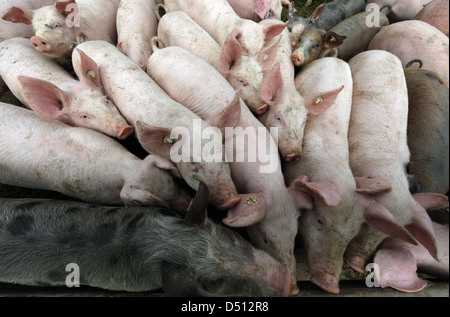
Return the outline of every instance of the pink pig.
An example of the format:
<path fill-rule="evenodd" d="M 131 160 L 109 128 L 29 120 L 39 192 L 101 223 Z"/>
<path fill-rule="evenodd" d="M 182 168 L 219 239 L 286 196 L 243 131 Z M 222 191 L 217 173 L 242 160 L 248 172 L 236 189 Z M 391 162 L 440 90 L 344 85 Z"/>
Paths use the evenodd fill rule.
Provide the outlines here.
<path fill-rule="evenodd" d="M 395 217 L 428 251 L 433 258 L 438 259 L 436 241 L 431 221 L 425 209 L 439 207 L 447 202 L 447 197 L 439 194 L 422 194 L 411 196 L 405 167 L 410 160 L 410 153 L 407 142 L 408 95 L 404 71 L 400 61 L 396 56 L 386 51 L 373 50 L 360 53 L 349 61 L 354 82 L 353 101 L 349 133 L 350 164 L 354 177 L 379 178 L 386 179 L 392 188 L 390 192 L 375 197 L 376 201 L 389 210 Z M 365 226 L 350 244 L 345 254 L 345 261 L 356 270 L 362 272 L 369 258 L 381 241 L 387 236 L 383 234 Z"/>
<path fill-rule="evenodd" d="M 16 97 L 24 104 L 45 118 L 52 120 L 58 119 L 70 125 L 87 127 L 123 140 L 134 132 L 133 127 L 128 124 L 116 107 L 104 94 L 101 75 L 97 66 L 92 60 L 84 56 L 82 66 L 83 70 L 80 74 L 80 81 L 76 80 L 67 72 L 48 57 L 34 50 L 29 41 L 23 38 L 13 38 L 0 43 L 0 76 Z"/>
<path fill-rule="evenodd" d="M 180 176 L 174 165 L 165 159 L 152 155 L 143 160 L 135 156 L 110 137 L 85 128 L 71 127 L 61 122 L 45 120 L 30 110 L 0 102 L 0 160 L 2 164 L 0 175 L 2 183 L 17 186 L 57 191 L 66 195 L 91 203 L 111 205 L 155 205 L 169 207 L 181 213 L 185 213 L 191 200 L 188 194 L 177 187 L 170 172 L 179 177 Z"/>
<path fill-rule="evenodd" d="M 286 187 L 282 173 L 278 151 L 271 136 L 267 130 L 254 116 L 225 79 L 210 65 L 182 48 L 176 47 L 170 47 L 160 50 L 155 50 L 149 60 L 148 73 L 170 96 L 196 113 L 210 124 L 225 130 L 225 143 L 230 144 L 248 133 L 249 137 L 254 137 L 255 142 L 246 142 L 242 154 L 236 145 L 236 152 L 229 154 L 233 159 L 230 165 L 233 179 L 239 192 L 243 194 L 241 201 L 228 211 L 228 217 L 224 219 L 224 223 L 233 227 L 247 227 L 247 231 L 253 244 L 269 253 L 276 259 L 290 267 L 293 274 L 292 281 L 293 285 L 292 292 L 296 293 L 295 278 L 295 259 L 293 255 L 293 245 L 296 234 L 299 208 L 311 208 L 310 197 L 302 192 Z M 175 73 L 166 71 L 174 62 L 184 71 Z M 226 134 L 226 128 L 237 126 L 233 134 Z M 263 133 L 263 137 L 251 134 L 257 129 Z M 244 161 L 236 159 L 243 154 Z M 263 172 L 265 167 L 270 169 Z"/>
<path fill-rule="evenodd" d="M 118 46 L 119 50 L 129 57 L 144 70 L 146 70 L 148 59 L 152 52 L 151 45 L 151 40 L 157 33 L 157 19 L 154 12 L 156 5 L 154 0 L 122 0 L 118 8 L 116 22 L 117 22 L 118 42 Z"/>
<path fill-rule="evenodd" d="M 186 13 L 212 36 L 221 47 L 223 45 L 227 37 L 233 30 L 237 29 L 237 39 L 246 55 L 252 56 L 260 53 L 266 45 L 266 43 L 281 33 L 287 24 L 267 23 L 263 25 L 250 20 L 240 18 L 226 0 L 165 0 L 164 4 L 170 12 L 180 10 Z"/>
<path fill-rule="evenodd" d="M 434 0 L 429 3 L 415 16 L 414 20 L 420 20 L 426 22 L 431 25 L 435 27 L 449 37 L 449 0 Z"/>
<path fill-rule="evenodd" d="M 283 169 L 287 184 L 311 194 L 313 198 L 314 208 L 303 212 L 299 220 L 299 232 L 306 250 L 313 282 L 328 292 L 339 293 L 339 279 L 343 263 L 343 256 L 349 242 L 354 238 L 365 223 L 386 233 L 414 242 L 414 238 L 406 231 L 384 207 L 377 203 L 371 196 L 375 194 L 379 195 L 391 189 L 383 179 L 360 179 L 355 181 L 349 164 L 348 133 L 352 101 L 353 84 L 350 68 L 346 62 L 336 58 L 324 58 L 311 63 L 296 76 L 296 85 L 301 93 L 309 92 L 318 93 L 338 87 L 342 89 L 332 106 L 319 116 L 309 118 L 306 125 L 302 159 L 296 161 L 285 163 Z"/>
<path fill-rule="evenodd" d="M 369 0 L 368 3 L 373 3 L 378 4 L 380 8 L 387 4 L 392 6 L 392 15 L 395 21 L 413 20 L 416 15 L 419 12 L 423 9 L 423 6 L 431 2 L 433 0 Z"/>
<path fill-rule="evenodd" d="M 258 22 L 269 17 L 282 20 L 281 19 L 282 4 L 286 4 L 286 1 L 278 0 L 227 0 L 235 12 L 242 18 L 252 20 Z"/>
<path fill-rule="evenodd" d="M 44 6 L 35 10 L 29 10 L 15 6 L 10 9 L 3 17 L 3 20 L 31 25 L 35 32 L 35 36 L 31 37 L 31 42 L 37 51 L 58 57 L 70 58 L 71 53 L 74 47 L 79 43 L 88 40 L 104 40 L 113 43 L 117 41 L 116 20 L 116 15 L 120 0 L 110 0 L 99 2 L 95 0 L 59 0 L 52 6 Z"/>
<path fill-rule="evenodd" d="M 223 161 L 206 161 L 195 157 L 198 153 L 198 147 L 193 144 L 198 144 L 202 153 L 205 145 L 210 143 L 205 140 L 197 140 L 195 123 L 199 123 L 200 134 L 206 126 L 206 123 L 190 110 L 172 99 L 138 66 L 130 59 L 124 55 L 113 45 L 104 41 L 89 41 L 79 45 L 75 50 L 72 58 L 77 75 L 82 72 L 80 57 L 84 54 L 93 59 L 99 66 L 100 72 L 107 95 L 112 99 L 126 119 L 135 127 L 140 144 L 149 152 L 163 157 L 173 162 L 188 185 L 197 190 L 200 181 L 204 182 L 210 190 L 212 203 L 219 209 L 227 209 L 239 202 L 240 198 L 231 177 L 228 163 Z M 177 131 L 181 130 L 189 135 L 181 137 Z M 178 147 L 185 144 L 189 147 L 186 151 Z M 178 149 L 183 151 L 182 157 L 178 157 Z M 223 147 L 222 142 L 218 146 Z"/>
<path fill-rule="evenodd" d="M 9 21 L 3 20 L 2 17 L 7 13 L 10 8 L 14 6 L 22 8 L 25 10 L 32 10 L 37 9 L 43 6 L 52 5 L 58 0 L 2 0 L 0 3 L 0 42 L 10 38 L 19 37 L 30 37 L 34 35 L 33 29 L 30 25 L 19 23 L 13 23 Z"/>
<path fill-rule="evenodd" d="M 385 50 L 390 52 L 397 56 L 401 61 L 404 67 L 411 61 L 415 59 L 421 59 L 423 62 L 423 68 L 429 70 L 436 72 L 449 87 L 449 38 L 443 33 L 429 24 L 425 22 L 417 20 L 412 20 L 395 23 L 382 28 L 378 34 L 373 38 L 369 45 L 368 50 Z"/>

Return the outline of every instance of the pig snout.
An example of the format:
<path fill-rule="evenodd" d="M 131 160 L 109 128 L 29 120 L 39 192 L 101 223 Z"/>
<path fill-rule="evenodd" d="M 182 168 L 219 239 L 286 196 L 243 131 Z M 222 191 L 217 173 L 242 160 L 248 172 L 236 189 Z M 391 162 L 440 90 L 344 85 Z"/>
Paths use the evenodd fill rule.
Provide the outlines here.
<path fill-rule="evenodd" d="M 262 251 L 256 249 L 255 260 L 256 263 L 264 264 L 265 274 L 258 274 L 262 279 L 263 289 L 265 289 L 268 296 L 281 297 L 288 297 L 291 293 L 291 287 L 292 285 L 290 268 L 288 264 L 283 265 L 271 258 L 266 254 Z"/>
<path fill-rule="evenodd" d="M 117 139 L 123 140 L 125 139 L 134 133 L 134 128 L 131 126 L 124 126 L 120 131 L 117 137 L 119 138 Z"/>
<path fill-rule="evenodd" d="M 32 36 L 30 40 L 33 47 L 33 48 L 39 52 L 44 53 L 48 53 L 52 51 L 52 46 L 49 42 L 38 36 Z"/>
<path fill-rule="evenodd" d="M 321 273 L 320 276 L 314 275 L 311 277 L 311 281 L 318 286 L 324 290 L 330 293 L 335 294 L 339 294 L 340 292 L 339 285 L 338 287 L 339 279 L 333 274 L 325 273 Z"/>
<path fill-rule="evenodd" d="M 211 200 L 215 206 L 221 210 L 226 210 L 231 208 L 237 204 L 241 199 L 236 193 L 231 192 L 225 195 L 222 193 L 219 197 L 215 198 L 211 198 Z"/>
<path fill-rule="evenodd" d="M 291 57 L 293 62 L 295 66 L 299 67 L 303 65 L 305 60 L 304 56 L 301 55 L 303 54 L 297 53 L 293 53 Z"/>

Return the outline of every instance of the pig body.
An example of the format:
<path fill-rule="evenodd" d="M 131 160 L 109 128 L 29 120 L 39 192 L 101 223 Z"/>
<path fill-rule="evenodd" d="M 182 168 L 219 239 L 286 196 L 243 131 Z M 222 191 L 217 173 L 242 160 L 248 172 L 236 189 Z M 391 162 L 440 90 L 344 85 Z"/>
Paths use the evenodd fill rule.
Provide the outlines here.
<path fill-rule="evenodd" d="M 449 36 L 449 0 L 434 0 L 429 3 L 425 5 L 423 9 L 415 16 L 414 20 L 420 20 L 426 22 L 431 25 L 435 27 L 442 32 L 448 36 Z"/>
<path fill-rule="evenodd" d="M 149 60 L 148 72 L 153 79 L 175 99 L 196 113 L 211 124 L 220 128 L 225 128 L 236 125 L 237 131 L 230 135 L 225 132 L 225 143 L 232 144 L 246 134 L 254 130 L 263 131 L 264 136 L 257 135 L 254 143 L 249 141 L 245 143 L 245 148 L 240 150 L 236 144 L 236 152 L 231 153 L 227 152 L 227 156 L 234 158 L 230 164 L 233 179 L 239 192 L 245 196 L 239 204 L 229 210 L 228 217 L 223 221 L 228 225 L 236 227 L 248 226 L 247 231 L 253 244 L 260 249 L 264 250 L 282 263 L 288 265 L 295 273 L 295 259 L 293 255 L 293 245 L 297 227 L 297 220 L 299 213 L 299 207 L 307 208 L 310 204 L 309 197 L 305 197 L 303 193 L 297 193 L 298 201 L 301 206 L 296 205 L 291 192 L 286 188 L 281 170 L 278 151 L 270 134 L 258 120 L 252 114 L 242 100 L 236 98 L 236 92 L 218 72 L 210 65 L 187 51 L 177 47 L 171 47 L 155 51 Z M 167 68 L 176 63 L 183 69 L 183 73 L 168 73 Z M 243 154 L 244 161 L 235 159 Z M 261 169 L 265 167 L 270 168 L 265 172 Z M 270 166 L 267 166 L 267 159 L 268 155 Z M 255 204 L 250 203 L 252 199 L 256 200 Z M 238 123 L 232 123 L 237 119 Z"/>
<path fill-rule="evenodd" d="M 391 232 L 398 231 L 409 240 L 406 230 L 394 221 L 389 213 L 367 196 L 372 191 L 376 192 L 389 191 L 389 187 L 383 184 L 383 180 L 372 180 L 374 188 L 358 187 L 350 169 L 347 133 L 350 119 L 353 86 L 351 73 L 348 64 L 338 58 L 325 58 L 312 62 L 296 76 L 296 85 L 301 93 L 328 90 L 344 85 L 343 89 L 331 107 L 319 116 L 309 118 L 306 124 L 302 158 L 298 161 L 285 163 L 283 169 L 287 184 L 310 193 L 313 198 L 313 209 L 303 211 L 299 221 L 299 232 L 306 250 L 313 282 L 328 292 L 339 293 L 339 279 L 343 263 L 343 256 L 348 244 L 358 233 L 364 223 L 373 224 L 375 218 L 385 226 L 374 226 L 378 228 L 394 228 Z"/>
<path fill-rule="evenodd" d="M 277 53 L 274 60 L 275 66 L 265 74 L 263 81 L 260 88 L 260 99 L 265 103 L 266 109 L 261 111 L 258 119 L 267 127 L 277 127 L 279 130 L 279 137 L 278 144 L 282 157 L 287 161 L 300 158 L 302 154 L 302 145 L 306 120 L 308 115 L 318 115 L 328 108 L 334 101 L 340 90 L 310 94 L 303 96 L 296 89 L 294 80 L 295 76 L 295 70 L 291 59 L 292 49 L 289 39 L 289 33 L 286 28 L 282 33 L 277 45 Z M 261 24 L 268 23 L 273 23 L 268 19 L 261 22 Z M 260 109 L 265 109 L 263 104 Z"/>
<path fill-rule="evenodd" d="M 281 0 L 227 0 L 235 12 L 242 18 L 252 20 L 258 22 L 264 19 L 269 17 L 279 19 L 281 20 L 282 2 Z"/>
<path fill-rule="evenodd" d="M 52 6 L 44 6 L 35 10 L 25 10 L 17 6 L 13 8 L 3 16 L 3 20 L 13 21 L 17 23 L 24 23 L 33 27 L 35 35 L 31 38 L 31 42 L 37 51 L 58 57 L 69 58 L 76 44 L 88 40 L 103 40 L 112 43 L 116 43 L 117 39 L 116 20 L 116 16 L 120 0 L 111 0 L 103 1 L 101 7 L 96 0 L 68 0 L 66 1 L 58 1 Z"/>
<path fill-rule="evenodd" d="M 31 26 L 24 24 L 15 24 L 11 22 L 3 20 L 2 18 L 8 11 L 11 7 L 15 6 L 20 7 L 26 10 L 32 10 L 37 9 L 43 6 L 49 5 L 53 5 L 57 0 L 5 0 L 0 3 L 0 42 L 4 41 L 4 40 L 16 37 L 30 37 L 34 35 L 34 32 Z"/>
<path fill-rule="evenodd" d="M 201 130 L 207 125 L 194 113 L 168 96 L 144 71 L 112 45 L 104 41 L 90 41 L 79 45 L 73 56 L 75 72 L 80 73 L 79 51 L 83 52 L 95 61 L 99 66 L 106 93 L 114 102 L 124 116 L 136 129 L 140 143 L 148 151 L 174 161 L 184 179 L 193 189 L 197 189 L 199 181 L 204 181 L 212 191 L 211 198 L 213 203 L 220 209 L 226 209 L 231 207 L 239 201 L 235 186 L 231 179 L 229 165 L 222 160 L 218 162 L 207 162 L 198 157 L 198 148 L 192 148 L 195 141 L 203 150 L 206 140 L 193 140 L 198 136 L 194 130 L 195 121 L 199 124 Z M 181 140 L 180 136 L 172 130 L 181 128 L 187 134 L 180 144 L 187 144 L 188 148 L 180 157 L 172 158 L 176 154 L 171 151 L 172 145 Z"/>
<path fill-rule="evenodd" d="M 229 35 L 233 30 L 237 30 L 236 38 L 242 47 L 246 55 L 252 56 L 260 53 L 266 45 L 266 42 L 277 36 L 284 29 L 285 25 L 276 24 L 262 25 L 250 20 L 240 18 L 226 0 L 166 0 L 164 3 L 170 12 L 180 10 L 186 13 L 212 36 L 221 47 Z"/>
<path fill-rule="evenodd" d="M 379 25 L 367 26 L 367 17 L 374 13 L 371 11 L 366 12 L 362 12 L 351 17 L 339 23 L 330 29 L 330 31 L 342 36 L 346 37 L 342 44 L 337 47 L 337 57 L 348 61 L 349 59 L 366 50 L 373 37 L 380 31 L 382 27 L 389 25 L 388 17 L 382 12 L 379 13 Z"/>
<path fill-rule="evenodd" d="M 401 60 L 404 67 L 413 59 L 421 59 L 423 62 L 423 68 L 437 73 L 444 81 L 448 88 L 449 84 L 449 38 L 434 27 L 425 22 L 416 20 L 406 21 L 397 23 L 384 27 L 372 40 L 368 48 L 370 50 L 385 50 L 390 52 L 397 56 Z"/>
<path fill-rule="evenodd" d="M 79 81 L 75 79 L 66 71 L 48 57 L 34 50 L 29 41 L 22 38 L 13 38 L 0 43 L 0 75 L 5 83 L 16 97 L 25 105 L 44 117 L 51 120 L 57 119 L 70 125 L 87 127 L 120 139 L 124 139 L 133 133 L 133 129 L 126 121 L 112 102 L 105 97 L 98 68 L 91 60 L 85 59 L 82 64 L 84 71 Z"/>
<path fill-rule="evenodd" d="M 430 219 L 425 209 L 442 206 L 448 200 L 446 196 L 435 194 L 418 194 L 413 197 L 410 193 L 406 171 L 406 166 L 411 158 L 407 142 L 408 95 L 404 73 L 399 59 L 389 52 L 375 50 L 365 52 L 357 55 L 349 62 L 352 72 L 354 82 L 353 103 L 349 132 L 350 166 L 355 177 L 372 177 L 386 179 L 393 190 L 375 198 L 377 201 L 391 212 L 399 222 L 407 228 L 413 235 L 430 253 L 434 258 L 438 258 L 435 238 Z M 386 236 L 382 233 L 367 227 L 362 229 L 358 235 L 350 244 L 345 255 L 345 260 L 356 270 L 363 272 L 366 262 L 377 246 Z"/>
<path fill-rule="evenodd" d="M 376 278 L 381 287 L 391 287 L 404 292 L 416 292 L 420 291 L 427 286 L 427 282 L 416 275 L 420 272 L 446 280 L 449 280 L 449 228 L 448 224 L 444 225 L 433 222 L 433 226 L 436 236 L 438 249 L 441 255 L 440 262 L 436 261 L 422 245 L 414 246 L 394 238 L 387 238 L 381 244 L 374 258 L 374 262 L 379 268 L 379 272 Z"/>
<path fill-rule="evenodd" d="M 146 69 L 148 59 L 152 52 L 151 45 L 151 40 L 157 33 L 157 19 L 154 12 L 156 5 L 154 0 L 121 0 L 117 13 L 117 20 L 116 20 L 118 36 L 118 46 L 121 51 L 130 58 L 144 70 Z"/>
<path fill-rule="evenodd" d="M 153 207 L 114 208 L 66 201 L 22 199 L 0 199 L 0 282 L 36 286 L 66 286 L 67 265 L 71 263 L 78 265 L 80 276 L 80 284 L 115 291 L 140 292 L 154 291 L 162 288 L 167 296 L 286 296 L 289 289 L 289 271 L 265 253 L 255 249 L 246 241 L 233 231 L 213 223 L 204 217 L 193 220 L 183 219 L 165 208 Z"/>
<path fill-rule="evenodd" d="M 398 21 L 411 20 L 422 10 L 424 6 L 433 0 L 369 0 L 368 3 L 373 3 L 378 5 L 381 7 L 385 5 L 392 5 L 392 11 L 389 16 L 393 21 Z"/>
<path fill-rule="evenodd" d="M 449 91 L 445 84 L 436 73 L 427 70 L 415 68 L 405 68 L 405 74 L 408 90 L 409 104 L 407 133 L 408 139 L 408 146 L 411 153 L 411 157 L 408 166 L 408 172 L 413 178 L 413 184 L 412 188 L 416 188 L 414 192 L 435 193 L 446 194 L 449 189 Z"/>
<path fill-rule="evenodd" d="M 2 128 L 0 132 L 0 156 L 2 164 L 0 171 L 1 183 L 17 186 L 56 191 L 87 202 L 112 205 L 132 205 L 136 202 L 145 205 L 169 205 L 179 212 L 185 212 L 189 203 L 189 196 L 177 188 L 171 176 L 166 170 L 175 170 L 174 166 L 165 160 L 154 156 L 149 156 L 144 160 L 140 160 L 112 139 L 89 129 L 72 127 L 57 121 L 49 121 L 26 109 L 2 103 L 0 107 Z M 162 166 L 164 170 L 157 167 Z"/>

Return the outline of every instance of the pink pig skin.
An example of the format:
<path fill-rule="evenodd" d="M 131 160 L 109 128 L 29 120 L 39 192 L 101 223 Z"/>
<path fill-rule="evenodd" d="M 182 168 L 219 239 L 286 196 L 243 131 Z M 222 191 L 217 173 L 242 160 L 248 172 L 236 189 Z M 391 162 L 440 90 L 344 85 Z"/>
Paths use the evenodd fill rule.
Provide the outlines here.
<path fill-rule="evenodd" d="M 54 5 L 44 6 L 35 10 L 29 10 L 15 6 L 2 17 L 6 20 L 33 26 L 35 36 L 29 39 L 37 51 L 57 57 L 70 58 L 71 53 L 76 44 L 88 40 L 104 40 L 114 44 L 117 40 L 116 19 L 116 15 L 120 0 L 110 0 L 102 1 L 100 6 L 98 1 L 94 0 L 59 0 Z M 77 15 L 79 18 L 80 26 L 74 25 Z M 75 5 L 78 7 L 78 13 L 71 7 Z"/>
<path fill-rule="evenodd" d="M 318 94 L 310 94 L 308 91 L 306 96 L 302 96 L 297 90 L 294 83 L 295 71 L 294 66 L 291 59 L 292 49 L 289 38 L 289 31 L 285 28 L 278 42 L 277 47 L 277 54 L 274 60 L 275 66 L 266 73 L 260 88 L 260 97 L 262 101 L 260 107 L 257 111 L 260 115 L 259 120 L 267 127 L 277 127 L 279 130 L 279 146 L 282 157 L 287 161 L 294 160 L 300 158 L 302 154 L 302 146 L 305 126 L 308 115 L 318 115 L 327 109 L 333 102 L 339 93 L 339 89 Z M 266 24 L 274 23 L 272 19 L 268 19 L 261 22 L 261 24 Z M 315 101 L 321 99 L 320 106 L 313 106 Z"/>
<path fill-rule="evenodd" d="M 111 44 L 104 41 L 90 41 L 79 45 L 73 55 L 74 70 L 80 74 L 80 52 L 83 52 L 95 61 L 99 67 L 106 93 L 114 102 L 127 120 L 135 127 L 140 143 L 148 152 L 157 154 L 171 161 L 171 155 L 170 151 L 173 143 L 180 140 L 167 141 L 173 129 L 183 127 L 189 132 L 191 150 L 193 144 L 194 132 L 194 120 L 198 120 L 202 127 L 206 127 L 206 123 L 190 110 L 170 98 L 143 70 Z M 203 160 L 199 162 L 194 162 L 192 150 L 188 161 L 179 161 L 176 165 L 184 179 L 193 189 L 197 190 L 200 180 L 209 186 L 211 194 L 211 201 L 220 209 L 227 209 L 235 205 L 241 199 L 237 194 L 235 186 L 231 178 L 229 165 L 225 162 L 207 162 Z M 206 144 L 206 140 L 202 139 L 202 147 Z"/>
<path fill-rule="evenodd" d="M 252 20 L 258 22 L 266 18 L 270 17 L 281 20 L 282 2 L 281 0 L 227 0 L 235 12 L 242 18 Z"/>
<path fill-rule="evenodd" d="M 430 256 L 429 252 L 422 246 L 414 246 L 403 241 L 393 238 L 387 238 L 381 244 L 374 258 L 374 263 L 379 266 L 379 275 L 376 277 L 381 287 L 391 287 L 404 292 L 418 292 L 427 286 L 427 282 L 417 276 L 417 272 L 425 273 L 440 278 L 447 280 L 449 279 L 449 224 L 445 225 L 433 222 L 433 226 L 436 236 L 440 256 L 439 261 Z"/>
<path fill-rule="evenodd" d="M 411 60 L 420 59 L 423 61 L 423 68 L 429 70 L 436 72 L 449 88 L 449 38 L 443 33 L 426 22 L 415 20 L 410 20 L 392 24 L 383 28 L 372 40 L 367 50 L 385 50 L 390 52 L 397 56 L 401 61 L 404 68 Z"/>
<path fill-rule="evenodd" d="M 85 59 L 83 65 L 85 75 L 80 77 L 80 81 L 76 80 L 67 72 L 48 57 L 34 50 L 29 41 L 22 38 L 13 38 L 0 43 L 0 76 L 15 96 L 24 104 L 42 116 L 52 120 L 57 119 L 71 125 L 87 127 L 120 139 L 124 139 L 133 133 L 133 128 L 126 121 L 112 102 L 105 97 L 100 75 L 97 66 L 91 60 Z"/>
<path fill-rule="evenodd" d="M 309 118 L 305 127 L 304 149 L 302 159 L 286 163 L 282 166 L 286 182 L 311 194 L 313 198 L 314 206 L 313 210 L 305 210 L 299 219 L 299 231 L 306 249 L 313 282 L 328 292 L 339 293 L 339 279 L 343 263 L 343 255 L 349 242 L 356 236 L 365 222 L 379 229 L 406 239 L 413 240 L 404 228 L 395 221 L 390 213 L 367 195 L 388 191 L 391 189 L 383 179 L 365 179 L 366 186 L 357 186 L 349 164 L 348 133 L 352 101 L 353 83 L 349 65 L 338 58 L 324 58 L 312 62 L 297 75 L 295 82 L 300 93 L 310 92 L 317 93 L 339 87 L 342 89 L 332 106 L 319 116 Z M 301 175 L 306 175 L 299 181 Z"/>
<path fill-rule="evenodd" d="M 409 191 L 406 169 L 410 157 L 410 153 L 407 142 L 408 97 L 405 76 L 400 60 L 394 55 L 385 51 L 372 50 L 359 54 L 349 61 L 352 72 L 354 83 L 353 102 L 349 133 L 350 164 L 354 177 L 373 177 L 386 179 L 392 188 L 391 192 L 376 197 L 377 201 L 391 212 L 396 218 L 429 252 L 434 258 L 438 258 L 436 242 L 431 220 L 424 209 L 438 208 L 447 202 L 447 197 L 439 194 L 417 194 L 412 196 Z M 363 228 L 359 234 L 350 244 L 345 255 L 345 261 L 356 270 L 363 272 L 366 263 L 378 245 L 386 236 L 369 228 Z"/>
<path fill-rule="evenodd" d="M 435 27 L 449 37 L 449 0 L 434 0 L 429 3 L 415 16 L 414 20 L 420 20 L 426 22 L 431 25 Z"/>
<path fill-rule="evenodd" d="M 48 121 L 29 110 L 0 102 L 0 160 L 4 168 L 0 168 L 0 179 L 6 184 L 17 186 L 57 191 L 90 203 L 131 206 L 135 204 L 169 206 L 182 214 L 186 211 L 191 198 L 176 186 L 168 170 L 177 173 L 176 168 L 168 161 L 156 156 L 148 156 L 145 160 L 141 160 L 129 152 L 113 139 L 89 129 L 72 127 L 57 121 Z"/>
<path fill-rule="evenodd" d="M 154 12 L 156 4 L 154 0 L 122 0 L 118 8 L 116 21 L 118 36 L 118 46 L 121 51 L 130 58 L 140 67 L 145 70 L 146 70 L 148 59 L 152 52 L 151 45 L 151 40 L 157 33 L 157 19 Z"/>
<path fill-rule="evenodd" d="M 29 37 L 33 36 L 34 32 L 31 26 L 24 24 L 15 24 L 11 22 L 3 20 L 2 17 L 7 13 L 10 8 L 14 6 L 22 8 L 26 10 L 32 10 L 37 9 L 43 6 L 49 5 L 53 5 L 57 0 L 2 0 L 0 3 L 0 42 L 10 38 L 19 37 Z"/>
<path fill-rule="evenodd" d="M 191 53 L 207 62 L 219 71 L 239 94 L 253 112 L 256 112 L 258 107 L 263 103 L 259 96 L 259 91 L 264 77 L 264 73 L 273 66 L 273 61 L 277 52 L 277 42 L 264 49 L 261 53 L 254 56 L 245 56 L 241 47 L 236 38 L 237 34 L 237 29 L 228 35 L 226 40 L 221 48 L 217 43 L 205 30 L 182 11 L 174 11 L 165 14 L 161 19 L 158 25 L 158 42 L 164 46 L 178 46 L 187 50 Z"/>
<path fill-rule="evenodd" d="M 275 23 L 271 23 L 263 25 L 250 20 L 240 18 L 235 12 L 226 0 L 167 0 L 163 3 L 169 11 L 176 11 L 180 10 L 186 13 L 212 36 L 221 47 L 223 45 L 227 37 L 233 30 L 237 29 L 241 35 L 238 39 L 246 55 L 252 56 L 260 53 L 266 45 L 266 43 L 278 35 L 286 26 Z"/>
<path fill-rule="evenodd" d="M 282 263 L 290 266 L 291 272 L 295 272 L 295 260 L 293 256 L 293 245 L 297 227 L 297 219 L 299 215 L 299 208 L 311 208 L 310 197 L 301 192 L 286 188 L 282 174 L 278 151 L 272 151 L 277 146 L 273 144 L 270 148 L 260 140 L 257 144 L 257 148 L 267 148 L 264 152 L 269 154 L 271 164 L 277 164 L 274 172 L 262 173 L 260 168 L 265 165 L 258 153 L 256 162 L 251 162 L 247 159 L 243 162 L 236 162 L 230 163 L 233 178 L 239 192 L 244 194 L 247 198 L 258 197 L 258 202 L 254 205 L 250 205 L 246 199 L 241 199 L 240 203 L 231 209 L 224 221 L 228 225 L 234 227 L 246 227 L 253 244 L 267 252 Z M 182 48 L 176 47 L 170 47 L 154 51 L 149 60 L 148 73 L 170 96 L 190 109 L 212 125 L 222 128 L 229 126 L 235 126 L 243 128 L 264 128 L 262 124 L 256 119 L 243 102 L 237 96 L 236 92 L 223 77 L 210 65 Z M 166 70 L 175 63 L 184 71 L 175 73 Z M 293 285 L 292 292 L 296 293 L 295 277 L 292 277 Z M 245 158 L 249 157 L 251 150 L 246 148 Z M 266 137 L 272 142 L 270 135 L 266 130 Z"/>

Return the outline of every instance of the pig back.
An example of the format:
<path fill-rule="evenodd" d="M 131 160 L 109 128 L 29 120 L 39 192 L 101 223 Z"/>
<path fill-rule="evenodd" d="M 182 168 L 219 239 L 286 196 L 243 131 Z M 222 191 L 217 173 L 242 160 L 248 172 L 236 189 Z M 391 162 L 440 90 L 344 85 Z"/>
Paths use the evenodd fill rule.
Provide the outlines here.
<path fill-rule="evenodd" d="M 409 104 L 408 129 L 408 145 L 411 152 L 411 159 L 408 167 L 408 172 L 414 176 L 415 180 L 419 183 L 421 192 L 430 192 L 444 194 L 448 193 L 449 185 L 449 91 L 445 84 L 436 73 L 427 70 L 414 68 L 405 68 L 405 74 L 408 88 Z"/>
<path fill-rule="evenodd" d="M 407 144 L 407 136 L 408 97 L 405 77 L 400 60 L 391 53 L 384 51 L 368 51 L 359 54 L 349 61 L 352 73 L 354 85 L 352 111 L 349 134 L 349 147 L 352 159 L 352 169 L 366 171 L 360 175 L 367 175 L 367 167 L 372 166 L 378 171 L 383 170 L 389 174 L 388 166 L 397 166 L 398 161 L 405 165 L 409 160 L 409 150 Z M 355 176 L 360 176 L 357 172 Z"/>

